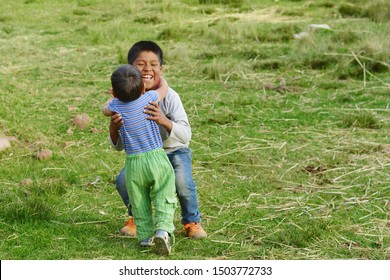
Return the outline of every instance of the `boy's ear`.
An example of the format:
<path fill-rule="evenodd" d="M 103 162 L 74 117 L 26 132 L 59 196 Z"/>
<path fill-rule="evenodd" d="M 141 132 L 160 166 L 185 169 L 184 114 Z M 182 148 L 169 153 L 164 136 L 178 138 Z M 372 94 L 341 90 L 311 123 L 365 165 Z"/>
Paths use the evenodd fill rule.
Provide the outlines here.
<path fill-rule="evenodd" d="M 142 94 L 146 93 L 145 92 L 145 90 L 146 86 L 145 83 L 143 83 Z"/>

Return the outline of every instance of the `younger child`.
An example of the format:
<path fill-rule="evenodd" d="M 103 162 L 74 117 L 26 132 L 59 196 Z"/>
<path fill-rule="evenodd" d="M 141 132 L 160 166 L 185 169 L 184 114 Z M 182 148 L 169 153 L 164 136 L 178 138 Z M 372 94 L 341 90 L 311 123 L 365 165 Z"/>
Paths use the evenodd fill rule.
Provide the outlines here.
<path fill-rule="evenodd" d="M 161 83 L 158 89 L 145 92 L 141 73 L 136 67 L 129 65 L 122 65 L 113 72 L 111 79 L 113 99 L 106 102 L 103 106 L 102 111 L 105 116 L 110 116 L 115 113 L 120 114 L 124 122 L 120 129 L 121 137 L 123 138 L 126 154 L 125 170 L 126 174 L 126 186 L 131 198 L 131 206 L 137 230 L 137 234 L 141 246 L 152 246 L 153 236 L 157 254 L 168 255 L 171 249 L 168 236 L 173 234 L 174 228 L 173 222 L 176 205 L 176 196 L 174 172 L 167 156 L 162 147 L 162 141 L 157 124 L 153 121 L 147 120 L 147 116 L 144 112 L 146 106 L 153 101 L 158 102 L 166 96 L 168 89 L 168 85 L 165 79 L 161 78 Z M 152 204 L 154 205 L 155 213 L 153 218 Z"/>

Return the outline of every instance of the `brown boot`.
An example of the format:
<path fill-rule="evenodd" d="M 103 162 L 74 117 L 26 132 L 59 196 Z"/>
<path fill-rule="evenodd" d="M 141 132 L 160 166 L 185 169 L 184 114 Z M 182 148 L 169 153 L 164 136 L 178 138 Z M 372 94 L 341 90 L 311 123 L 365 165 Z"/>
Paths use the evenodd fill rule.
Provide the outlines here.
<path fill-rule="evenodd" d="M 186 236 L 191 238 L 198 239 L 206 238 L 207 237 L 207 233 L 204 230 L 199 222 L 195 222 L 193 223 L 189 223 L 184 225 L 184 229 L 186 232 Z"/>
<path fill-rule="evenodd" d="M 135 225 L 133 217 L 130 216 L 126 222 L 124 227 L 121 228 L 120 231 L 123 234 L 129 236 L 136 236 L 136 225 Z"/>

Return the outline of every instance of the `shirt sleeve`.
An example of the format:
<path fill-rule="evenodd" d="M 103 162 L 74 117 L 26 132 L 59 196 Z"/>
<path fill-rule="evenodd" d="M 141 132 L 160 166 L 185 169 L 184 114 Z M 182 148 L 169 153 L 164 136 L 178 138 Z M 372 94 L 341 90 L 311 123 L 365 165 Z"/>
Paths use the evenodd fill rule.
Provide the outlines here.
<path fill-rule="evenodd" d="M 168 106 L 167 104 L 165 115 L 171 119 L 173 127 L 171 131 L 166 140 L 168 143 L 165 144 L 174 144 L 171 142 L 178 142 L 182 144 L 188 145 L 191 139 L 192 134 L 191 129 L 186 112 L 185 113 L 184 107 L 180 98 L 178 94 L 173 91 L 172 94 L 169 94 L 169 100 L 167 100 Z"/>
<path fill-rule="evenodd" d="M 111 112 L 119 113 L 119 112 L 115 105 L 115 99 L 113 99 L 110 103 L 109 101 L 108 108 Z"/>
<path fill-rule="evenodd" d="M 124 147 L 123 140 L 120 133 L 119 134 L 119 135 L 116 145 L 113 143 L 111 138 L 109 134 L 109 137 L 108 135 L 110 143 L 112 148 L 113 148 L 118 151 L 120 151 L 124 150 Z"/>

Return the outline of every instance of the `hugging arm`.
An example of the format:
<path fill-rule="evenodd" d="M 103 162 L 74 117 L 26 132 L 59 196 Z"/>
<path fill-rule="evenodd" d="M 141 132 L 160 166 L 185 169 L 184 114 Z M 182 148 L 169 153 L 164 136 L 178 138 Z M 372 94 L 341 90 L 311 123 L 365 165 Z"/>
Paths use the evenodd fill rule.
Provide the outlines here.
<path fill-rule="evenodd" d="M 168 84 L 166 80 L 162 77 L 160 77 L 160 86 L 156 90 L 158 94 L 158 98 L 157 102 L 161 101 L 164 97 L 165 98 L 168 92 Z"/>

